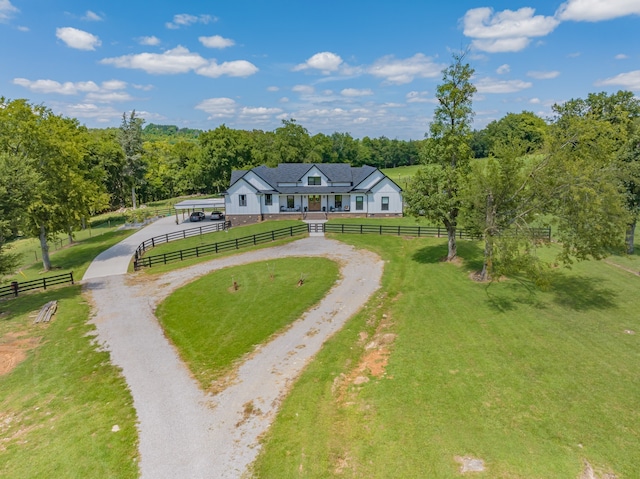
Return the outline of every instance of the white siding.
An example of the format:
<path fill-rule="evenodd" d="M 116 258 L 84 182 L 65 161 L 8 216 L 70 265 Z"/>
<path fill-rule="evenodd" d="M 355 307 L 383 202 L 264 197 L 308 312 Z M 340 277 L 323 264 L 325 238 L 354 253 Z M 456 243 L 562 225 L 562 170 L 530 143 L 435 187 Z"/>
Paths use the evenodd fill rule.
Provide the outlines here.
<path fill-rule="evenodd" d="M 398 187 L 392 181 L 386 178 L 372 188 L 372 192 L 369 196 L 370 200 L 369 209 L 369 213 L 377 213 L 387 214 L 402 213 L 403 209 L 402 195 Z M 388 211 L 382 211 L 382 197 L 389 197 L 389 207 Z"/>
<path fill-rule="evenodd" d="M 279 194 L 272 194 L 272 205 L 265 205 L 265 195 L 261 195 L 259 198 L 262 203 L 262 212 L 265 214 L 275 214 L 279 213 L 280 199 Z"/>
<path fill-rule="evenodd" d="M 260 214 L 260 209 L 259 196 L 256 195 L 254 189 L 244 181 L 239 181 L 232 186 L 227 192 L 229 193 L 225 198 L 225 210 L 227 215 L 250 214 Z M 246 206 L 239 206 L 239 199 L 240 195 L 246 195 Z"/>

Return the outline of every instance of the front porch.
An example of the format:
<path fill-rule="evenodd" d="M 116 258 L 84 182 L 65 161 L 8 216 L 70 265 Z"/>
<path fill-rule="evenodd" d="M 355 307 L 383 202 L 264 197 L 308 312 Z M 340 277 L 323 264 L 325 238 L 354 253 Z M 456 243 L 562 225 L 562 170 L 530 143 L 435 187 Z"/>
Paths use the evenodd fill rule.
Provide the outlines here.
<path fill-rule="evenodd" d="M 320 212 L 326 213 L 329 212 L 350 212 L 351 208 L 350 203 L 350 195 L 326 194 L 328 195 L 312 195 L 295 194 L 291 195 L 280 195 L 279 202 L 279 212 L 282 214 L 290 214 Z"/>

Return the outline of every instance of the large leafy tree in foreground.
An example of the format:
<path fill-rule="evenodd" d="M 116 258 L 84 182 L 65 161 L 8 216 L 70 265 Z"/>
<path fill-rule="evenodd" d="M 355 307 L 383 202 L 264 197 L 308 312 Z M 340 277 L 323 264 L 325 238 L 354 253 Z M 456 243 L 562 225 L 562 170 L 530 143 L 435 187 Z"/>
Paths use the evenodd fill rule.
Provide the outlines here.
<path fill-rule="evenodd" d="M 541 261 L 536 254 L 538 240 L 534 226 L 542 226 L 547 218 L 554 227 L 554 235 L 562 247 L 556 261 L 569 265 L 573 260 L 598 259 L 622 247 L 623 232 L 629 220 L 626 198 L 619 177 L 618 156 L 626 134 L 624 124 L 613 122 L 588 108 L 584 111 L 573 101 L 553 107 L 557 115 L 549 130 L 547 147 L 541 154 L 524 156 L 531 146 L 520 138 L 502 138 L 496 142 L 488 159 L 475 161 L 471 173 L 467 178 L 464 216 L 468 226 L 474 228 L 483 236 L 485 244 L 484 263 L 480 278 L 484 280 L 504 275 L 523 275 L 539 283 L 544 283 L 548 265 Z"/>
<path fill-rule="evenodd" d="M 44 271 L 49 271 L 51 267 L 48 242 L 54 234 L 62 232 L 68 233 L 74 226 L 78 226 L 82 218 L 88 216 L 96 205 L 104 200 L 103 189 L 86 171 L 86 130 L 78 125 L 76 120 L 55 115 L 48 109 L 39 105 L 31 105 L 24 100 L 7 101 L 3 97 L 0 101 L 0 152 L 10 156 L 12 162 L 19 161 L 20 172 L 29 182 L 28 200 L 17 210 L 12 207 L 12 212 L 20 222 L 20 229 L 40 239 Z"/>
<path fill-rule="evenodd" d="M 405 195 L 406 201 L 411 212 L 415 214 L 423 214 L 434 221 L 442 222 L 447 230 L 448 240 L 448 248 L 447 261 L 453 260 L 457 256 L 456 233 L 461 206 L 460 190 L 469 169 L 472 152 L 470 147 L 471 133 L 471 124 L 473 117 L 472 98 L 477 88 L 470 82 L 474 71 L 464 60 L 465 53 L 454 54 L 452 64 L 443 71 L 443 83 L 437 87 L 436 97 L 439 103 L 434 112 L 434 119 L 430 126 L 429 136 L 424 143 L 423 152 L 423 161 L 427 166 L 416 174 Z"/>

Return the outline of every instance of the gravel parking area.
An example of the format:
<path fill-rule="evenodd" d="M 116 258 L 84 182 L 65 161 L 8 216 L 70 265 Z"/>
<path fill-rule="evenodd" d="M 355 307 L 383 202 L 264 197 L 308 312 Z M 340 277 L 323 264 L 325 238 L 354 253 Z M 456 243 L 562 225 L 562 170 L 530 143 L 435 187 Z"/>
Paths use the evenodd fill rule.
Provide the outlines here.
<path fill-rule="evenodd" d="M 153 277 L 142 274 L 125 275 L 119 272 L 109 275 L 103 263 L 100 275 L 85 276 L 85 289 L 91 297 L 99 342 L 111 352 L 112 361 L 121 368 L 132 393 L 138 418 L 141 477 L 150 479 L 177 478 L 240 478 L 259 452 L 259 436 L 269 427 L 288 388 L 325 341 L 362 307 L 379 287 L 384 263 L 375 254 L 321 237 L 310 237 L 282 246 L 254 251 L 218 259 Z M 165 337 L 154 315 L 155 307 L 171 292 L 200 276 L 221 268 L 271 259 L 298 256 L 325 256 L 341 264 L 341 278 L 321 302 L 270 343 L 264 345 L 239 367 L 235 381 L 220 393 L 211 396 L 202 391 Z"/>

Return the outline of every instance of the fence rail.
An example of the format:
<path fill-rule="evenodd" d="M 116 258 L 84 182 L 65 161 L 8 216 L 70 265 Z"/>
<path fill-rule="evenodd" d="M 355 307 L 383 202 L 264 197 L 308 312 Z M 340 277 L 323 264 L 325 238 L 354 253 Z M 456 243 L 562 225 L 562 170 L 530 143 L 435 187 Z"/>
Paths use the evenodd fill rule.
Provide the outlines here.
<path fill-rule="evenodd" d="M 210 244 L 162 254 L 158 255 L 140 256 L 134 258 L 134 269 L 138 270 L 143 267 L 151 267 L 155 264 L 165 264 L 176 261 L 182 261 L 189 258 L 202 256 L 240 248 L 274 241 L 281 238 L 299 235 L 308 232 L 308 225 L 302 224 L 247 236 Z"/>
<path fill-rule="evenodd" d="M 144 241 L 139 245 L 135 252 L 134 257 L 137 261 L 148 250 L 156 246 L 173 241 L 183 239 L 208 233 L 226 230 L 230 228 L 230 221 L 225 221 L 202 226 L 196 227 L 157 236 Z"/>
<path fill-rule="evenodd" d="M 312 223 L 284 228 L 224 241 L 157 255 L 143 256 L 145 249 L 142 243 L 136 252 L 134 260 L 134 269 L 138 270 L 144 267 L 151 267 L 157 264 L 163 264 L 230 250 L 273 241 L 280 238 L 302 234 L 322 231 L 328 233 L 361 234 L 370 234 L 425 237 L 447 237 L 447 230 L 443 227 L 401 226 L 362 224 L 350 224 Z M 551 228 L 535 228 L 534 233 L 535 237 L 544 240 L 551 241 Z M 462 229 L 458 229 L 456 237 L 462 239 L 479 239 L 481 236 L 474 232 Z M 159 244 L 152 239 L 146 241 L 146 249 Z M 177 232 L 175 239 L 182 239 L 183 232 Z M 169 234 L 156 237 L 162 240 Z"/>
<path fill-rule="evenodd" d="M 323 228 L 324 232 L 329 233 L 364 234 L 370 234 L 408 236 L 443 237 L 447 237 L 447 231 L 445 227 L 404 226 L 400 226 L 364 224 L 342 224 L 324 223 Z M 547 241 L 551 240 L 551 228 L 533 228 L 532 231 L 535 238 Z M 480 239 L 482 235 L 468 230 L 458 229 L 455 236 L 460 239 Z"/>
<path fill-rule="evenodd" d="M 17 297 L 22 292 L 41 288 L 46 290 L 47 287 L 59 284 L 68 283 L 74 284 L 73 272 L 70 272 L 54 276 L 46 277 L 35 280 L 20 282 L 13 282 L 9 285 L 0 287 L 0 297 L 9 296 Z"/>

